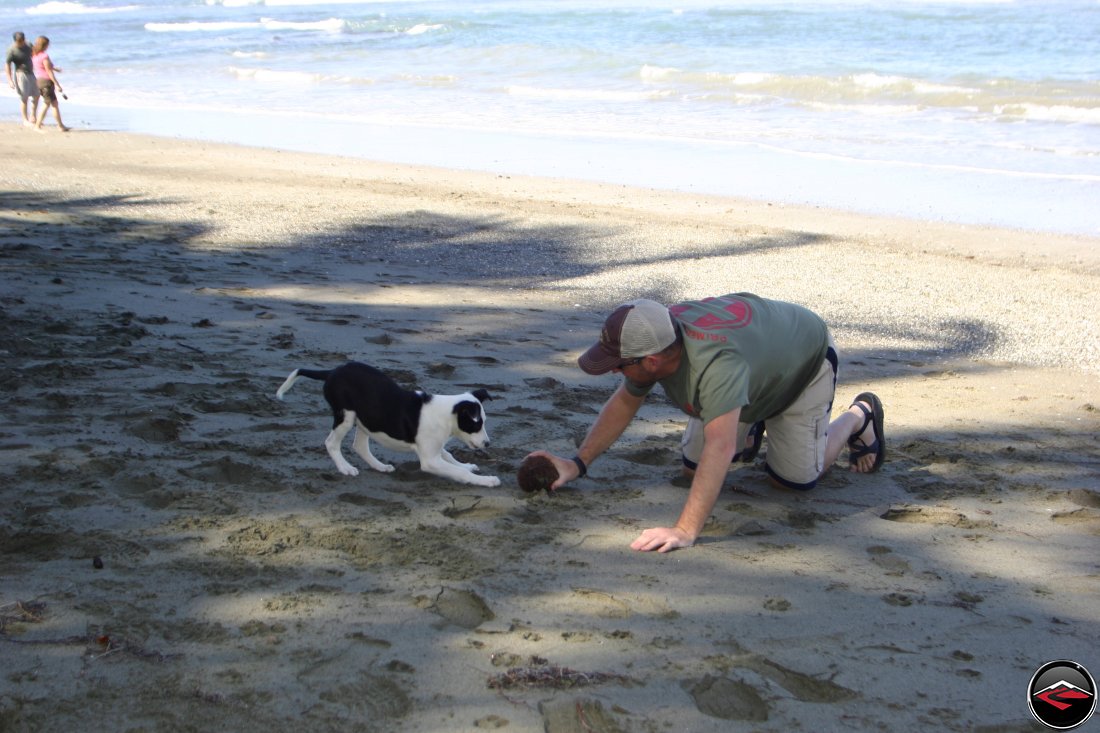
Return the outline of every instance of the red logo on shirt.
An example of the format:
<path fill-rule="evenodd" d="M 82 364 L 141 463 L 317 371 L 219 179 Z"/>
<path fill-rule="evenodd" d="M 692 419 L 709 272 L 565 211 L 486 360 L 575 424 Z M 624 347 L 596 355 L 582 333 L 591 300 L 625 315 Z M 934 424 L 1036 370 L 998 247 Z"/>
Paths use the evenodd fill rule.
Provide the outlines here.
<path fill-rule="evenodd" d="M 724 317 L 718 314 L 709 313 L 687 323 L 691 326 L 700 330 L 729 329 L 741 328 L 750 324 L 752 319 L 752 310 L 748 303 L 740 300 L 735 300 L 726 304 L 723 309 L 729 317 Z M 687 305 L 675 305 L 670 308 L 671 313 L 678 318 L 691 308 Z M 701 302 L 712 302 L 719 299 L 709 298 Z"/>

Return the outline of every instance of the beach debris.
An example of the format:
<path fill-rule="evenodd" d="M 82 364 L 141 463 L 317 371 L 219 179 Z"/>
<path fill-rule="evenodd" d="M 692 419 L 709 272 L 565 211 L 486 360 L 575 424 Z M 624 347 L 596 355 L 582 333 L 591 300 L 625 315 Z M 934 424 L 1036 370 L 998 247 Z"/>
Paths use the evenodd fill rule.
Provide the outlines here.
<path fill-rule="evenodd" d="M 93 567 L 98 570 L 104 568 L 104 563 L 101 557 L 97 555 L 97 556 L 93 557 L 92 563 Z"/>
<path fill-rule="evenodd" d="M 0 606 L 0 634 L 6 633 L 8 625 L 14 623 L 40 623 L 45 619 L 46 603 L 34 601 L 16 601 L 11 603 Z"/>
<path fill-rule="evenodd" d="M 112 655 L 123 654 L 151 661 L 163 662 L 181 658 L 182 654 L 169 654 L 148 650 L 136 643 L 120 637 L 113 637 L 105 633 L 91 632 L 84 635 L 74 635 L 57 638 L 33 639 L 18 639 L 7 635 L 5 627 L 8 622 L 40 622 L 44 619 L 45 604 L 16 602 L 0 608 L 0 641 L 22 645 L 49 646 L 73 646 L 82 645 L 86 647 L 84 657 L 90 661 L 96 661 Z M 7 608 L 17 608 L 18 615 L 9 614 Z"/>
<path fill-rule="evenodd" d="M 487 682 L 488 688 L 498 690 L 551 689 L 568 689 L 612 682 L 617 682 L 626 685 L 633 682 L 631 678 L 618 674 L 602 672 L 583 672 L 566 667 L 552 664 L 540 657 L 531 657 L 529 666 L 513 667 L 502 673 L 490 677 Z"/>
<path fill-rule="evenodd" d="M 148 650 L 136 643 L 121 637 L 114 637 L 104 633 L 96 634 L 92 633 L 87 637 L 72 637 L 68 640 L 43 641 L 38 643 L 70 643 L 79 639 L 83 639 L 88 648 L 85 651 L 85 656 L 92 661 L 98 660 L 112 655 L 123 654 L 147 660 L 162 662 L 180 658 L 183 654 L 166 654 L 161 652 Z"/>

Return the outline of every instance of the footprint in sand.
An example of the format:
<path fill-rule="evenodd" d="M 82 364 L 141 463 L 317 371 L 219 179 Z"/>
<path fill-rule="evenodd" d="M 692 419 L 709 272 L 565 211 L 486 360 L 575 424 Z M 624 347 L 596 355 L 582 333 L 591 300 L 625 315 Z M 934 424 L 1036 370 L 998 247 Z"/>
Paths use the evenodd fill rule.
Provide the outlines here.
<path fill-rule="evenodd" d="M 369 509 L 371 516 L 387 516 L 387 517 L 407 515 L 412 511 L 403 503 L 376 498 L 354 492 L 345 492 L 337 495 L 337 501 Z"/>
<path fill-rule="evenodd" d="M 524 383 L 531 388 L 542 391 L 556 391 L 564 388 L 564 384 L 558 380 L 551 377 L 540 377 L 538 378 L 530 378 L 524 379 Z"/>
<path fill-rule="evenodd" d="M 1065 495 L 1068 500 L 1082 507 L 1100 509 L 1100 492 L 1080 488 L 1067 491 Z"/>
<path fill-rule="evenodd" d="M 474 722 L 474 726 L 479 729 L 487 729 L 491 730 L 506 727 L 510 724 L 510 720 L 497 715 L 493 714 L 479 719 Z"/>
<path fill-rule="evenodd" d="M 792 605 L 788 600 L 781 598 L 766 598 L 762 606 L 767 610 L 779 612 L 784 612 L 791 609 Z"/>
<path fill-rule="evenodd" d="M 178 417 L 143 417 L 124 428 L 125 432 L 150 443 L 159 444 L 175 443 L 179 440 L 181 428 L 190 418 L 181 413 Z"/>
<path fill-rule="evenodd" d="M 228 551 L 234 555 L 256 557 L 271 556 L 297 548 L 307 543 L 310 538 L 310 531 L 294 519 L 286 518 L 274 520 L 257 522 L 239 529 L 229 534 L 225 541 Z"/>
<path fill-rule="evenodd" d="M 884 520 L 905 523 L 932 524 L 950 526 L 966 529 L 987 528 L 995 526 L 993 522 L 985 520 L 973 520 L 960 512 L 944 507 L 931 507 L 912 505 L 893 506 L 880 516 Z"/>
<path fill-rule="evenodd" d="M 305 317 L 304 320 L 311 322 L 322 323 L 342 326 L 347 325 L 351 322 L 348 318 L 330 317 Z"/>
<path fill-rule="evenodd" d="M 1086 507 L 1066 512 L 1059 512 L 1052 515 L 1051 520 L 1059 524 L 1075 526 L 1093 535 L 1100 535 L 1100 511 Z"/>
<path fill-rule="evenodd" d="M 867 551 L 871 558 L 872 563 L 886 571 L 886 575 L 896 576 L 900 576 L 910 571 L 910 565 L 906 560 L 893 554 L 893 550 L 889 547 L 878 545 L 867 547 Z"/>
<path fill-rule="evenodd" d="M 661 447 L 649 447 L 633 451 L 622 456 L 627 461 L 643 465 L 658 466 L 663 466 L 670 465 L 673 461 L 673 454 L 671 446 L 665 446 Z"/>
<path fill-rule="evenodd" d="M 293 332 L 288 330 L 272 336 L 268 340 L 268 345 L 273 348 L 280 349 L 289 349 L 294 347 L 295 341 L 295 336 Z"/>
<path fill-rule="evenodd" d="M 546 733 L 622 733 L 624 729 L 609 712 L 605 711 L 600 701 L 588 699 L 558 699 L 539 703 L 539 711 L 543 718 L 543 728 Z"/>
<path fill-rule="evenodd" d="M 501 363 L 497 358 L 489 356 L 471 356 L 449 355 L 444 356 L 449 359 L 471 361 L 485 365 L 493 365 Z"/>
<path fill-rule="evenodd" d="M 372 674 L 360 674 L 353 681 L 330 685 L 333 680 L 323 680 L 326 684 L 319 694 L 320 699 L 328 703 L 335 703 L 341 712 L 349 711 L 362 720 L 366 720 L 384 727 L 386 722 L 392 724 L 409 713 L 413 708 L 413 702 L 403 689 L 389 678 Z"/>
<path fill-rule="evenodd" d="M 206 483 L 250 488 L 255 491 L 266 492 L 282 491 L 282 483 L 276 474 L 253 465 L 239 462 L 227 456 L 186 468 L 179 469 L 180 473 L 189 478 Z"/>
<path fill-rule="evenodd" d="M 453 375 L 456 369 L 454 365 L 450 363 L 433 363 L 426 368 L 426 372 L 433 377 L 445 378 Z"/>
<path fill-rule="evenodd" d="M 736 527 L 732 534 L 736 536 L 764 536 L 774 534 L 773 530 L 761 523 L 755 520 L 750 520 Z"/>
<path fill-rule="evenodd" d="M 792 694 L 797 699 L 804 702 L 831 703 L 849 700 L 857 696 L 856 692 L 828 680 L 823 680 L 785 667 L 758 654 L 750 654 L 733 658 L 733 666 L 749 669 L 781 686 Z"/>
<path fill-rule="evenodd" d="M 483 623 L 493 619 L 495 615 L 482 598 L 472 591 L 454 589 L 444 587 L 429 608 L 447 623 L 473 630 Z"/>
<path fill-rule="evenodd" d="M 497 519 L 508 515 L 509 509 L 500 506 L 496 506 L 491 503 L 482 504 L 482 497 L 470 496 L 451 498 L 451 506 L 442 510 L 442 514 L 451 519 L 482 520 Z"/>
<path fill-rule="evenodd" d="M 607 391 L 576 388 L 571 388 L 567 390 L 556 390 L 553 395 L 552 403 L 557 410 L 585 414 L 597 414 L 607 398 Z"/>
<path fill-rule="evenodd" d="M 890 593 L 883 596 L 882 598 L 887 604 L 900 607 L 907 607 L 913 605 L 913 598 L 907 594 L 899 593 Z"/>
<path fill-rule="evenodd" d="M 723 677 L 713 677 L 708 675 L 700 680 L 687 680 L 682 685 L 691 696 L 700 712 L 711 717 L 728 720 L 763 721 L 768 720 L 768 706 L 755 689 L 743 682 Z"/>
<path fill-rule="evenodd" d="M 118 538 L 106 531 L 95 531 L 80 533 L 69 530 L 54 532 L 42 530 L 31 530 L 10 532 L 0 529 L 0 555 L 7 557 L 24 557 L 28 559 L 46 561 L 64 558 L 124 558 L 129 561 L 140 559 L 149 554 L 149 550 L 138 543 Z"/>

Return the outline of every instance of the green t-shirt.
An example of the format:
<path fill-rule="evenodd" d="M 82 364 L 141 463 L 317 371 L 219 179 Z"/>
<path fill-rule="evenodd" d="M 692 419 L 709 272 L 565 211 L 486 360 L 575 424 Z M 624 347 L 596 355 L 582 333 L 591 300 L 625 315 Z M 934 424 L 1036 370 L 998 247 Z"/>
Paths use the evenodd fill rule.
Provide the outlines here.
<path fill-rule="evenodd" d="M 828 332 L 824 320 L 800 305 L 767 299 L 747 293 L 738 293 L 672 305 L 669 310 L 683 331 L 684 353 L 677 373 L 659 381 L 669 399 L 684 412 L 705 422 L 741 407 L 740 422 L 753 423 L 780 414 L 796 399 L 817 374 L 828 349 Z M 636 396 L 645 395 L 649 390 L 625 380 L 627 391 Z"/>
<path fill-rule="evenodd" d="M 32 58 L 32 48 L 28 45 L 18 46 L 13 43 L 8 49 L 6 57 L 6 65 L 14 64 L 16 70 L 20 70 L 33 75 Z"/>

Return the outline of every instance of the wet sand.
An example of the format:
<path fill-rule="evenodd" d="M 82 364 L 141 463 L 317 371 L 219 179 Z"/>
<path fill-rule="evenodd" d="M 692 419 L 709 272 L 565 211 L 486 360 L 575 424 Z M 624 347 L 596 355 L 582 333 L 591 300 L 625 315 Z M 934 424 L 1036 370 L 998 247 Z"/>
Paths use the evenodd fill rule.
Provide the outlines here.
<path fill-rule="evenodd" d="M 4 418 L 0 427 L 0 730 L 116 730 L 617 731 L 1036 730 L 1025 701 L 1030 676 L 1045 661 L 1068 657 L 1100 673 L 1094 642 L 1100 629 L 1100 356 L 1095 308 L 1100 266 L 1097 240 L 907 221 L 556 180 L 522 179 L 99 132 L 37 133 L 0 126 L 5 161 L 0 249 L 0 384 Z M 653 397 L 627 434 L 574 485 L 551 495 L 521 493 L 514 478 L 522 456 L 539 447 L 570 455 L 616 381 L 585 376 L 574 364 L 613 304 L 639 295 L 670 301 L 741 289 L 801 302 L 826 316 L 842 349 L 837 411 L 866 388 L 885 400 L 890 454 L 880 474 L 855 477 L 840 465 L 808 494 L 770 489 L 760 463 L 734 469 L 697 547 L 664 555 L 633 553 L 627 545 L 642 529 L 675 521 L 686 491 L 678 477 L 679 412 Z M 280 403 L 273 395 L 292 368 L 333 366 L 351 358 L 376 365 L 405 385 L 447 394 L 486 387 L 491 453 L 452 452 L 502 480 L 500 488 L 467 487 L 421 472 L 413 455 L 377 450 L 397 471 L 374 473 L 345 447 L 360 476 L 339 475 L 321 444 L 331 424 L 318 382 L 302 381 Z"/>

